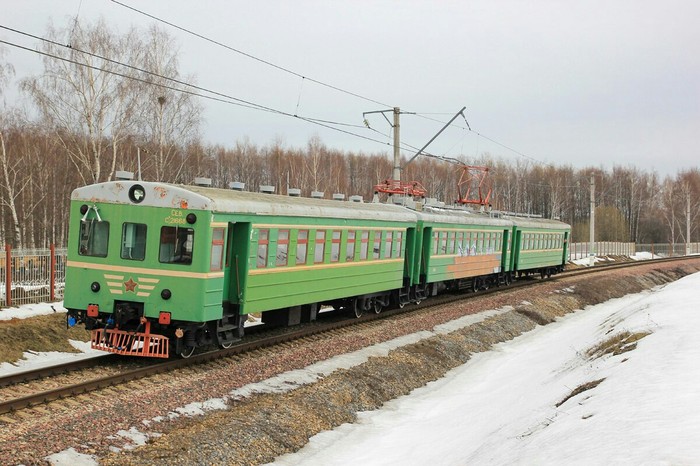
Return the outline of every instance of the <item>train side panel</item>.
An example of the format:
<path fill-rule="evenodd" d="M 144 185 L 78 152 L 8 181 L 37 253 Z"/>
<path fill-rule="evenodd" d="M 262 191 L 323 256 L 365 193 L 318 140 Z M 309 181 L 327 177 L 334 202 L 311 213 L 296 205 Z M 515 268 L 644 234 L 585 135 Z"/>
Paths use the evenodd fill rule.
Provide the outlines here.
<path fill-rule="evenodd" d="M 241 313 L 245 314 L 315 303 L 322 303 L 344 298 L 398 289 L 402 287 L 410 261 L 406 257 L 406 249 L 410 240 L 408 233 L 413 225 L 375 222 L 348 222 L 341 219 L 284 218 L 285 223 L 257 223 L 252 225 L 248 263 L 249 271 L 240 301 Z"/>

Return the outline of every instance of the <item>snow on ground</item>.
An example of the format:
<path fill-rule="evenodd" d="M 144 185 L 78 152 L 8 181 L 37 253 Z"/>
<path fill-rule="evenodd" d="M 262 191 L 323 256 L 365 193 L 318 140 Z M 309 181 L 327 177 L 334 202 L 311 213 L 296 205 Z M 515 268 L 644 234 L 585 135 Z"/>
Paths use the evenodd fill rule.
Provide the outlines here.
<path fill-rule="evenodd" d="M 365 465 L 434 464 L 446 465 L 479 464 L 499 465 L 522 464 L 554 465 L 563 464 L 700 464 L 700 409 L 697 387 L 700 382 L 700 346 L 695 341 L 700 322 L 700 296 L 696 291 L 700 284 L 700 272 L 655 291 L 632 295 L 571 314 L 550 325 L 538 328 L 490 351 L 476 355 L 466 364 L 452 371 L 448 376 L 389 403 L 379 410 L 360 414 L 358 421 L 317 435 L 299 452 L 278 458 L 274 465 L 320 464 L 329 465 L 361 464 Z M 591 360 L 585 352 L 608 337 L 623 331 L 652 333 L 638 342 L 638 349 L 616 356 L 608 356 Z M 578 394 L 556 408 L 577 386 L 604 378 L 597 387 Z"/>
<path fill-rule="evenodd" d="M 46 352 L 25 352 L 22 359 L 13 363 L 0 362 L 0 376 L 4 376 L 77 360 L 104 356 L 104 352 L 90 349 L 90 342 L 83 342 L 70 340 L 70 344 L 82 352 L 80 353 Z M 22 319 L 59 312 L 65 313 L 67 311 L 63 307 L 63 302 L 49 303 L 30 304 L 17 307 L 8 308 L 0 310 L 0 320 L 9 320 L 14 318 Z"/>
<path fill-rule="evenodd" d="M 302 451 L 278 458 L 275 465 L 316 464 L 446 464 L 700 464 L 700 408 L 695 389 L 700 379 L 700 346 L 694 343 L 696 330 L 700 327 L 700 297 L 695 290 L 700 286 L 700 272 L 657 290 L 621 298 L 574 313 L 476 356 L 441 379 L 387 404 L 383 409 L 360 414 L 358 422 L 315 435 Z M 605 339 L 622 331 L 652 333 L 638 342 L 637 349 L 620 355 L 589 359 L 585 352 Z M 95 465 L 95 459 L 70 449 L 47 458 L 53 464 Z M 276 391 L 274 380 L 230 394 L 234 397 L 265 390 Z M 558 406 L 576 387 L 603 379 L 599 385 L 575 396 Z M 290 389 L 302 382 L 297 372 L 275 382 Z M 201 403 L 202 411 L 225 407 L 212 399 L 212 406 Z M 200 414 L 193 406 L 183 407 L 179 414 Z M 451 328 L 436 328 L 434 333 L 444 333 Z M 339 358 L 339 368 L 349 361 Z"/>
<path fill-rule="evenodd" d="M 63 301 L 53 303 L 47 303 L 29 304 L 16 307 L 4 308 L 0 309 L 0 320 L 22 319 L 59 312 L 65 313 L 67 311 L 63 307 Z"/>

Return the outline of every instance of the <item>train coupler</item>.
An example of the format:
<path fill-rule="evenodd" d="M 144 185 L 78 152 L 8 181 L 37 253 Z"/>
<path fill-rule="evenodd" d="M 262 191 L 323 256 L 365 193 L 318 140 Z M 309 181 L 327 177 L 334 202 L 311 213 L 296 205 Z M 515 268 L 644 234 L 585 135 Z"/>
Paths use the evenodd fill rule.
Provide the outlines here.
<path fill-rule="evenodd" d="M 153 334 L 150 333 L 150 322 L 145 321 L 145 332 L 128 331 L 116 329 L 99 328 L 91 330 L 91 348 L 117 354 L 129 356 L 169 358 L 169 338 L 163 335 Z"/>

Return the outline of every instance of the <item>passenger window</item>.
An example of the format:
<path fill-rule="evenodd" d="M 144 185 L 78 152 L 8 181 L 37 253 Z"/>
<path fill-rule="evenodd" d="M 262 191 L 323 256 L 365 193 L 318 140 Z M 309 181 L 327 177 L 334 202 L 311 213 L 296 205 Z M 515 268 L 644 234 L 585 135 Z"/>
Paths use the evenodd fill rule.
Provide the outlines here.
<path fill-rule="evenodd" d="M 79 243 L 79 255 L 87 256 L 106 257 L 108 252 L 109 226 L 109 222 L 92 219 L 88 220 L 81 220 L 80 224 Z"/>
<path fill-rule="evenodd" d="M 447 253 L 447 237 L 448 233 L 446 232 L 441 232 L 440 235 L 440 249 L 439 253 L 443 255 Z"/>
<path fill-rule="evenodd" d="M 277 245 L 276 260 L 276 266 L 284 266 L 288 265 L 288 259 L 289 237 L 289 230 L 279 230 L 278 233 Z"/>
<path fill-rule="evenodd" d="M 381 240 L 381 236 L 382 232 L 380 231 L 374 231 L 373 234 L 374 234 L 373 251 L 373 259 L 379 259 L 380 254 Z"/>
<path fill-rule="evenodd" d="M 396 256 L 399 257 L 403 257 L 403 251 L 402 247 L 403 243 L 403 231 L 400 231 L 396 232 L 396 244 L 397 242 L 396 249 Z"/>
<path fill-rule="evenodd" d="M 145 224 L 129 223 L 124 223 L 122 229 L 121 249 L 120 256 L 122 259 L 133 260 L 145 260 L 146 234 L 147 227 Z"/>
<path fill-rule="evenodd" d="M 161 228 L 159 254 L 159 262 L 164 263 L 191 264 L 192 261 L 194 229 L 190 228 L 186 228 L 165 226 Z"/>
<path fill-rule="evenodd" d="M 365 230 L 361 232 L 361 252 L 360 259 L 363 260 L 367 260 L 368 256 L 369 236 L 369 232 Z"/>
<path fill-rule="evenodd" d="M 331 254 L 331 262 L 339 262 L 340 259 L 341 231 L 335 229 L 332 233 Z"/>
<path fill-rule="evenodd" d="M 353 261 L 355 253 L 355 241 L 356 231 L 348 231 L 348 234 L 346 246 L 346 261 Z"/>
<path fill-rule="evenodd" d="M 317 230 L 316 233 L 314 255 L 314 263 L 324 263 L 325 246 L 325 242 L 326 232 L 323 230 Z"/>
<path fill-rule="evenodd" d="M 265 229 L 263 230 L 259 230 L 258 235 L 258 244 L 256 266 L 258 268 L 263 268 L 267 267 L 267 261 L 269 242 L 269 230 Z"/>
<path fill-rule="evenodd" d="M 306 264 L 306 260 L 308 245 L 308 230 L 299 230 L 297 235 L 296 258 L 296 265 L 302 265 Z"/>
<path fill-rule="evenodd" d="M 392 256 L 392 248 L 393 236 L 392 232 L 388 231 L 390 232 L 386 232 L 384 258 L 391 258 Z"/>
<path fill-rule="evenodd" d="M 437 231 L 436 230 L 433 234 L 433 255 L 437 255 L 439 250 L 439 232 Z"/>
<path fill-rule="evenodd" d="M 448 245 L 447 253 L 450 254 L 454 254 L 455 250 L 455 239 L 456 233 L 454 232 L 449 232 L 448 235 L 448 241 L 447 245 Z"/>
<path fill-rule="evenodd" d="M 225 230 L 224 228 L 214 228 L 212 234 L 212 242 L 210 264 L 210 271 L 221 271 L 223 267 L 224 240 Z"/>

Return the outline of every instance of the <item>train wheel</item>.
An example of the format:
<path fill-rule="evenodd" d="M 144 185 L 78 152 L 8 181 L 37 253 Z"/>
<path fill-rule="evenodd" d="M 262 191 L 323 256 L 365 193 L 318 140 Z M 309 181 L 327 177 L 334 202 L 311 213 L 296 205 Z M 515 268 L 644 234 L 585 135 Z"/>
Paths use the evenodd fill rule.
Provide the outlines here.
<path fill-rule="evenodd" d="M 359 299 L 355 299 L 354 301 L 353 299 L 353 306 L 354 314 L 355 318 L 359 318 L 363 315 L 364 309 L 364 304 L 363 300 Z"/>
<path fill-rule="evenodd" d="M 186 359 L 192 356 L 194 352 L 196 347 L 194 346 L 185 346 L 183 350 L 180 352 L 180 356 L 184 359 Z"/>
<path fill-rule="evenodd" d="M 376 314 L 380 314 L 383 308 L 382 304 L 377 300 L 374 300 L 373 307 L 374 313 Z"/>

